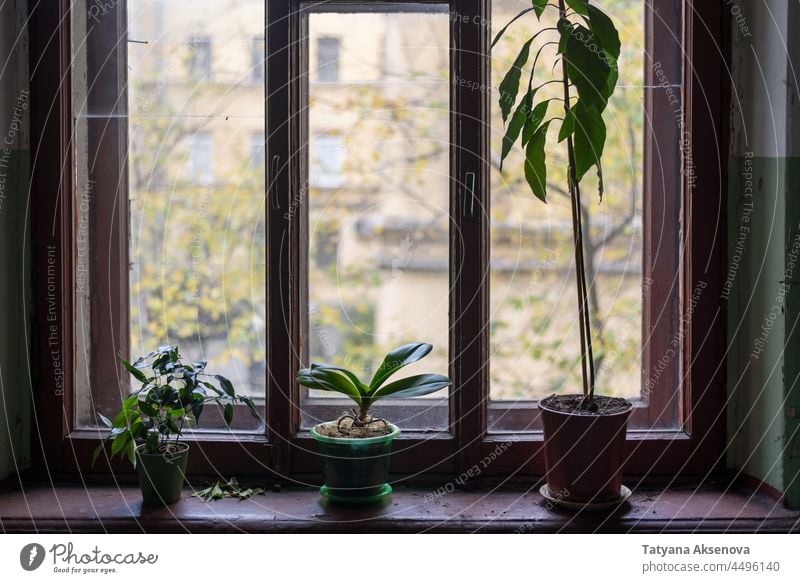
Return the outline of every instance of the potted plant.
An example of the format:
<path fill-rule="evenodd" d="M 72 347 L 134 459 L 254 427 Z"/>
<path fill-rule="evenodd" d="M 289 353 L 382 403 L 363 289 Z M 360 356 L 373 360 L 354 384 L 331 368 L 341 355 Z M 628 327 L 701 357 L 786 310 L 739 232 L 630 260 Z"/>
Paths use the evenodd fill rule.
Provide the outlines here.
<path fill-rule="evenodd" d="M 557 25 L 539 30 L 525 42 L 499 87 L 501 113 L 506 126 L 500 159 L 505 159 L 515 143 L 520 142 L 524 150 L 524 175 L 535 197 L 547 202 L 545 147 L 551 134 L 550 125 L 558 122 L 557 143 L 565 143 L 567 158 L 567 179 L 571 210 L 578 306 L 582 385 L 582 394 L 551 395 L 539 403 L 544 425 L 544 446 L 547 481 L 541 493 L 559 502 L 583 506 L 618 503 L 626 493 L 621 480 L 627 422 L 633 405 L 624 399 L 596 395 L 591 323 L 583 248 L 581 181 L 592 167 L 597 171 L 599 197 L 602 202 L 603 182 L 601 160 L 607 131 L 602 116 L 616 85 L 621 44 L 618 33 L 611 19 L 588 0 L 532 0 L 532 6 L 514 17 L 496 36 L 492 45 L 498 43 L 513 22 L 532 11 L 538 20 L 549 9 L 556 9 Z M 556 78 L 534 82 L 538 59 L 546 45 L 557 45 L 558 60 L 552 70 L 545 69 L 546 74 Z M 535 53 L 527 86 L 518 101 L 522 72 L 532 52 L 531 45 L 539 35 L 549 32 L 558 38 L 543 44 Z M 560 96 L 544 100 L 538 90 L 549 84 L 558 84 Z M 555 101 L 561 111 L 548 119 L 547 111 L 551 101 Z"/>
<path fill-rule="evenodd" d="M 102 422 L 111 429 L 108 439 L 111 443 L 111 456 L 126 456 L 137 469 L 144 502 L 169 505 L 180 498 L 188 459 L 189 445 L 181 440 L 184 429 L 197 425 L 206 404 L 213 403 L 221 408 L 226 425 L 231 426 L 235 403 L 244 403 L 254 417 L 261 418 L 251 399 L 236 394 L 233 384 L 225 376 L 205 374 L 206 361 L 188 363 L 183 361 L 177 346 L 165 345 L 131 363 L 119 357 L 123 366 L 142 385 L 123 400 L 121 409 L 112 421 L 99 414 Z M 102 442 L 94 452 L 93 463 L 105 446 Z"/>
<path fill-rule="evenodd" d="M 333 501 L 360 504 L 373 503 L 390 495 L 393 489 L 387 482 L 392 441 L 400 434 L 400 428 L 384 419 L 373 417 L 369 412 L 376 401 L 389 397 L 404 398 L 428 395 L 450 385 L 450 378 L 437 374 L 418 374 L 387 383 L 388 379 L 401 368 L 418 361 L 431 352 L 433 345 L 425 343 L 411 343 L 399 347 L 388 353 L 367 385 L 349 370 L 328 364 L 311 364 L 310 368 L 302 369 L 297 374 L 297 383 L 308 388 L 341 393 L 351 399 L 356 406 L 351 412 L 345 413 L 336 420 L 321 423 L 312 428 L 311 435 L 319 444 L 323 465 L 324 484 L 320 490 L 321 495 Z"/>

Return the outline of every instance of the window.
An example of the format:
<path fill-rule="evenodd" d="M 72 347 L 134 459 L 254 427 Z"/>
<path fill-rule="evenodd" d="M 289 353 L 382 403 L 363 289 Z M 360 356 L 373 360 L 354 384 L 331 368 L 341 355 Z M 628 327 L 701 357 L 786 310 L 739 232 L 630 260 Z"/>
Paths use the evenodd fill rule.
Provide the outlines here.
<path fill-rule="evenodd" d="M 264 166 L 264 158 L 265 136 L 263 132 L 258 132 L 250 135 L 249 145 L 250 163 L 254 169 L 258 169 Z"/>
<path fill-rule="evenodd" d="M 213 142 L 211 134 L 202 132 L 196 132 L 187 137 L 188 147 L 188 156 L 186 170 L 186 178 L 195 184 L 207 186 L 213 183 L 214 177 L 214 161 Z"/>
<path fill-rule="evenodd" d="M 263 36 L 257 36 L 252 39 L 250 48 L 251 56 L 250 82 L 254 84 L 263 84 L 265 77 L 265 70 L 264 72 L 265 62 L 264 54 L 265 48 L 265 41 Z"/>
<path fill-rule="evenodd" d="M 549 206 L 533 206 L 513 177 L 493 168 L 498 129 L 492 87 L 509 56 L 500 44 L 490 56 L 491 33 L 516 2 L 473 0 L 361 3 L 338 0 L 312 4 L 281 0 L 246 0 L 232 9 L 211 2 L 202 22 L 188 21 L 180 2 L 164 4 L 157 19 L 151 3 L 128 0 L 109 8 L 115 14 L 88 28 L 88 5 L 75 6 L 69 16 L 87 42 L 54 59 L 37 36 L 32 57 L 43 59 L 30 92 L 59 105 L 57 124 L 35 117 L 32 148 L 59 168 L 74 168 L 74 182 L 39 173 L 33 177 L 38 288 L 58 290 L 60 301 L 37 293 L 38 366 L 42 376 L 36 403 L 53 468 L 86 468 L 97 439 L 95 413 L 113 410 L 126 388 L 114 354 L 138 353 L 163 339 L 180 343 L 190 354 L 218 354 L 216 363 L 257 399 L 268 423 L 237 426 L 231 436 L 213 419 L 195 437 L 207 455 L 194 457 L 192 472 L 311 474 L 319 470 L 307 426 L 342 410 L 338 400 L 301 391 L 294 380 L 297 369 L 314 357 L 334 360 L 353 354 L 366 369 L 386 346 L 411 338 L 432 341 L 439 351 L 421 364 L 450 374 L 455 385 L 439 397 L 386 403 L 405 429 L 392 464 L 398 474 L 455 474 L 476 464 L 501 441 L 513 442 L 485 474 L 541 474 L 542 464 L 535 402 L 559 377 L 569 383 L 571 349 L 569 277 L 557 192 Z M 705 472 L 720 453 L 719 424 L 721 376 L 701 363 L 719 361 L 724 338 L 716 337 L 722 251 L 700 221 L 720 216 L 720 172 L 694 172 L 694 167 L 713 169 L 723 123 L 721 63 L 709 55 L 723 23 L 720 6 L 696 5 L 663 0 L 642 3 L 609 0 L 609 9 L 628 33 L 627 76 L 612 113 L 619 154 L 609 161 L 614 187 L 604 208 L 591 207 L 598 297 L 608 341 L 605 362 L 626 362 L 608 373 L 613 388 L 638 399 L 630 441 L 629 471 L 637 473 Z M 193 80 L 211 75 L 211 42 L 234 73 L 252 65 L 243 49 L 266 29 L 266 83 L 232 83 L 221 98 L 217 86 L 187 88 L 185 43 L 169 40 L 192 38 L 188 67 Z M 253 166 L 257 134 L 266 140 L 261 176 L 244 174 Z M 55 24 L 68 16 L 48 12 L 38 25 L 62 36 Z M 85 254 L 79 245 L 83 228 L 100 254 Z M 540 372 L 547 351 L 563 365 Z M 120 43 L 130 28 L 143 43 Z M 63 408 L 48 412 L 54 394 Z M 54 361 L 49 337 L 60 352 Z M 57 84 L 71 77 L 73 88 Z"/>
<path fill-rule="evenodd" d="M 448 301 L 449 256 L 448 139 L 450 128 L 449 107 L 449 26 L 446 4 L 428 8 L 408 7 L 395 11 L 331 13 L 321 7 L 308 11 L 305 50 L 319 48 L 318 78 L 333 81 L 322 72 L 341 69 L 344 80 L 335 87 L 309 83 L 307 120 L 309 168 L 308 215 L 299 219 L 308 222 L 307 287 L 307 347 L 306 362 L 325 361 L 356 368 L 367 376 L 378 367 L 384 354 L 396 346 L 424 338 L 435 346 L 425 361 L 409 368 L 408 375 L 429 372 L 448 373 L 449 348 Z M 447 429 L 448 407 L 445 391 L 428 399 L 391 401 L 382 410 L 404 429 Z M 303 427 L 309 427 L 346 406 L 344 400 L 303 390 Z M 355 53 L 338 56 L 338 39 L 326 35 L 340 29 L 361 31 Z M 347 160 L 347 181 L 342 169 Z M 374 55 L 370 60 L 356 55 Z"/>
<path fill-rule="evenodd" d="M 337 188 L 344 184 L 343 164 L 345 160 L 344 139 L 340 136 L 323 134 L 315 136 L 311 139 L 311 156 L 310 177 L 311 185 L 320 188 Z"/>
<path fill-rule="evenodd" d="M 339 82 L 339 64 L 341 40 L 336 37 L 322 36 L 317 38 L 316 44 L 317 48 L 317 81 L 322 82 Z"/>
<path fill-rule="evenodd" d="M 189 44 L 190 55 L 189 60 L 189 78 L 194 81 L 207 81 L 211 79 L 212 71 L 212 47 L 211 38 L 206 35 L 196 35 L 191 37 Z"/>

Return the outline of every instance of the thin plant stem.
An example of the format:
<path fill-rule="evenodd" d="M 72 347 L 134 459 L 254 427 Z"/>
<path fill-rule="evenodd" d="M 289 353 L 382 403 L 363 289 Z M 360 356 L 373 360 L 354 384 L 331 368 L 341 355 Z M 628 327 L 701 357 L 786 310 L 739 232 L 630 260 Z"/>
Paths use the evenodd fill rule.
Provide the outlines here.
<path fill-rule="evenodd" d="M 580 189 L 576 174 L 576 164 L 573 138 L 571 134 L 567 139 L 568 163 L 569 167 L 568 178 L 571 206 L 573 234 L 573 239 L 575 248 L 576 282 L 580 333 L 582 386 L 585 400 L 590 402 L 594 396 L 595 375 L 593 357 L 591 325 L 589 314 L 583 247 Z M 565 117 L 569 114 L 571 106 L 570 87 L 565 60 L 562 57 L 561 62 Z M 564 0 L 558 0 L 560 17 L 565 19 L 567 13 Z"/>

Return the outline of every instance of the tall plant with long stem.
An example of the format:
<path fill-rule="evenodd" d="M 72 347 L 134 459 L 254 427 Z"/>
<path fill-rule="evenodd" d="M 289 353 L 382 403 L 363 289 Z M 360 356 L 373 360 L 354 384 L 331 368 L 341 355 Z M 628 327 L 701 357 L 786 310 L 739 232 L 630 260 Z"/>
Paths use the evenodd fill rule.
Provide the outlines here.
<path fill-rule="evenodd" d="M 580 336 L 582 385 L 584 398 L 581 407 L 594 408 L 595 371 L 589 301 L 584 254 L 584 239 L 581 209 L 581 181 L 593 167 L 597 171 L 599 199 L 603 198 L 603 179 L 601 159 L 606 139 L 606 129 L 602 116 L 616 87 L 618 76 L 618 62 L 621 46 L 619 35 L 611 19 L 589 0 L 532 0 L 532 6 L 516 15 L 495 37 L 492 46 L 496 45 L 516 21 L 532 12 L 538 20 L 549 9 L 557 11 L 557 26 L 540 29 L 525 42 L 499 86 L 499 98 L 502 117 L 506 127 L 502 145 L 501 164 L 518 141 L 524 151 L 524 174 L 533 194 L 543 202 L 547 200 L 546 184 L 547 166 L 545 148 L 551 123 L 559 123 L 558 143 L 566 142 L 568 187 L 571 209 Z M 555 78 L 533 85 L 539 59 L 545 49 L 556 45 L 558 58 L 551 73 Z M 518 100 L 523 71 L 529 60 L 533 43 L 548 32 L 557 35 L 558 39 L 540 43 L 531 65 L 527 88 Z M 545 85 L 560 84 L 561 98 L 538 99 L 539 92 Z M 547 116 L 547 111 L 551 101 L 559 101 L 564 115 Z"/>

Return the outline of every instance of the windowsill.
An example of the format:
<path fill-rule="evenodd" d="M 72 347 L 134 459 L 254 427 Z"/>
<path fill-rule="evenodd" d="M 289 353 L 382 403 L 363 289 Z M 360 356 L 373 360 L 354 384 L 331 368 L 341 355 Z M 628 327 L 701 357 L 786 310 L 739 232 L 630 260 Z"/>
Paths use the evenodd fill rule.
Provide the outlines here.
<path fill-rule="evenodd" d="M 168 508 L 143 507 L 139 490 L 133 486 L 93 486 L 88 489 L 67 485 L 52 487 L 37 486 L 21 491 L 7 491 L 0 494 L 0 524 L 5 532 L 257 532 L 523 532 L 527 533 L 576 532 L 785 532 L 800 530 L 800 512 L 789 511 L 769 496 L 740 488 L 725 491 L 713 488 L 642 489 L 635 491 L 629 501 L 615 511 L 575 512 L 549 509 L 537 490 L 457 491 L 432 499 L 431 490 L 398 488 L 389 501 L 369 508 L 352 508 L 327 505 L 314 489 L 286 489 L 241 501 L 227 499 L 205 503 L 186 492 L 184 498 Z"/>

